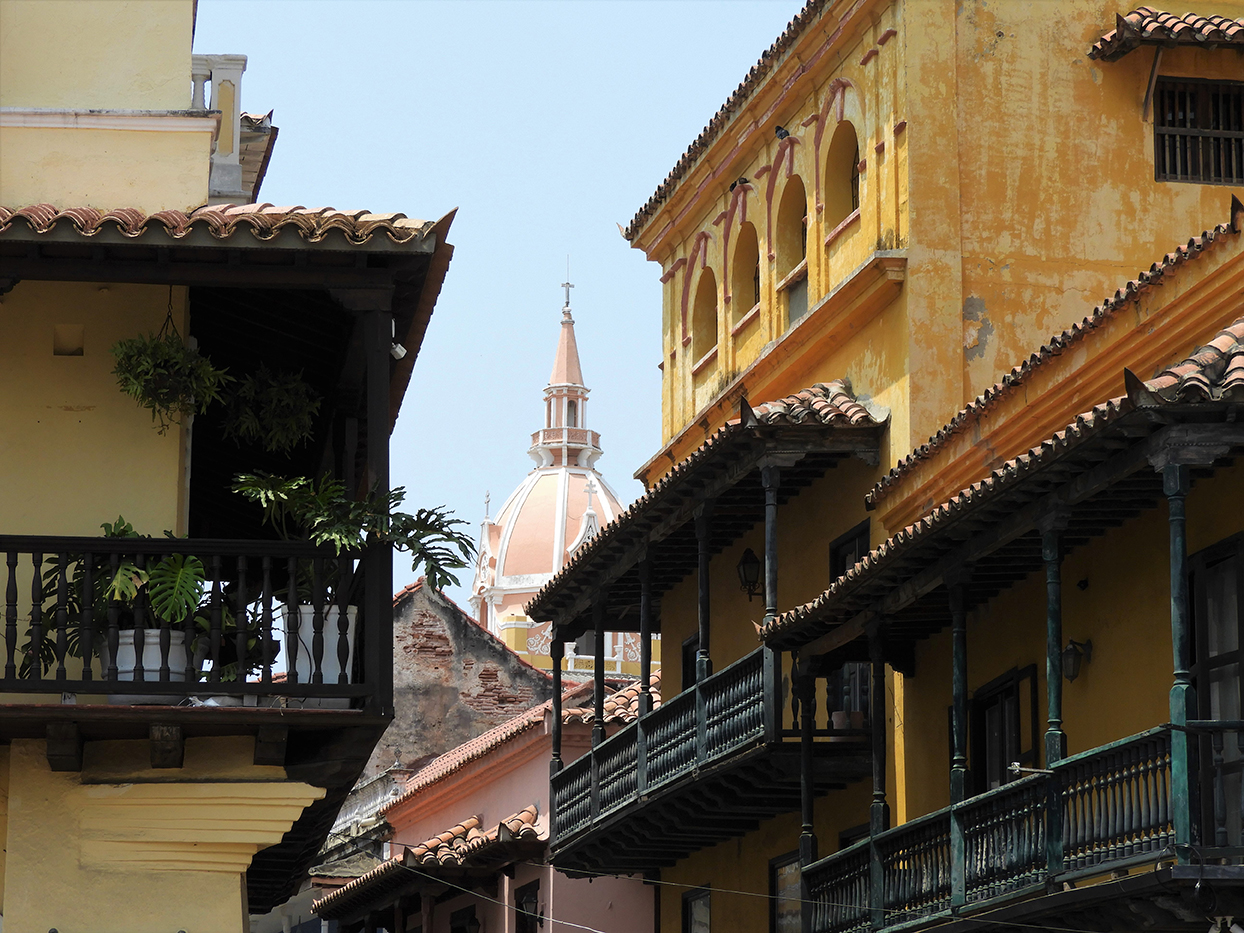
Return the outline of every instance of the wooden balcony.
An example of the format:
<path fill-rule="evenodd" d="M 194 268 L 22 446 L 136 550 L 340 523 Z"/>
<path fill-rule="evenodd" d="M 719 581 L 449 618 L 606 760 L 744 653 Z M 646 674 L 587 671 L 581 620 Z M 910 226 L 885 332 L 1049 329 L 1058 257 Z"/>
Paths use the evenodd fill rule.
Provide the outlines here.
<path fill-rule="evenodd" d="M 643 872 L 670 865 L 694 851 L 746 833 L 773 816 L 800 808 L 799 731 L 791 720 L 802 711 L 786 709 L 780 654 L 762 647 L 678 695 L 615 734 L 551 778 L 554 817 L 553 862 L 559 869 L 614 873 Z M 871 772 L 871 748 L 864 728 L 832 728 L 833 713 L 838 710 L 836 682 L 833 676 L 820 680 L 821 727 L 814 730 L 816 792 L 843 787 Z"/>
<path fill-rule="evenodd" d="M 813 933 L 849 933 L 896 928 L 976 929 L 996 924 L 1039 924 L 1061 929 L 1188 929 L 1203 933 L 1211 918 L 1244 909 L 1239 792 L 1242 760 L 1236 738 L 1233 753 L 1224 754 L 1223 733 L 1232 732 L 1243 742 L 1242 723 L 1191 723 L 1180 731 L 1202 744 L 1200 779 L 1184 787 L 1172 770 L 1172 727 L 1164 726 L 1057 762 L 1049 771 L 1033 774 L 876 835 L 806 867 L 803 874 Z M 1180 824 L 1190 827 L 1195 844 L 1175 844 Z M 1213 878 L 1213 893 L 1194 884 Z"/>
<path fill-rule="evenodd" d="M 254 764 L 283 766 L 288 778 L 328 789 L 325 797 L 308 807 L 281 842 L 257 853 L 247 874 L 249 904 L 259 912 L 284 901 L 321 844 L 336 813 L 392 716 L 391 596 L 387 574 L 367 572 L 392 560 L 388 547 L 342 555 L 300 542 L 152 538 L 0 537 L 4 607 L 0 679 L 0 739 L 45 738 L 50 768 L 63 771 L 81 770 L 85 745 L 101 740 L 140 739 L 150 742 L 151 767 L 167 769 L 175 781 L 187 739 L 206 736 L 255 736 Z M 149 572 L 174 555 L 200 560 L 206 576 L 198 611 L 172 624 L 155 613 L 149 586 L 124 600 L 104 598 L 106 583 L 126 569 Z M 300 606 L 298 621 L 288 620 L 286 605 Z"/>

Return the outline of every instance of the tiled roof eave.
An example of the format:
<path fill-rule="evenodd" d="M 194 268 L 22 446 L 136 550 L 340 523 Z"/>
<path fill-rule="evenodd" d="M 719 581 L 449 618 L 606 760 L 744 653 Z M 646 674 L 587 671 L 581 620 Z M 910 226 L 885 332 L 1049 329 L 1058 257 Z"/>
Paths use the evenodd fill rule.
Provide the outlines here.
<path fill-rule="evenodd" d="M 1221 47 L 1244 48 L 1244 18 L 1234 19 L 1217 15 L 1204 16 L 1191 12 L 1178 15 L 1148 7 L 1140 7 L 1125 15 L 1116 15 L 1116 27 L 1096 40 L 1088 52 L 1089 58 L 1107 62 L 1114 62 L 1143 45 L 1166 47 L 1190 46 L 1211 49 Z"/>
<path fill-rule="evenodd" d="M 555 610 L 554 599 L 577 578 L 589 579 L 594 575 L 593 563 L 606 559 L 606 552 L 631 537 L 645 540 L 650 528 L 687 505 L 686 491 L 690 485 L 702 482 L 704 473 L 724 465 L 730 456 L 750 449 L 758 457 L 767 449 L 799 449 L 805 452 L 876 453 L 889 422 L 888 414 L 883 420 L 874 420 L 852 396 L 849 400 L 859 408 L 856 423 L 812 420 L 809 412 L 799 411 L 796 416 L 810 419 L 801 423 L 759 421 L 747 424 L 735 421 L 722 426 L 698 448 L 672 468 L 645 494 L 586 544 L 571 562 L 549 581 L 525 607 L 526 614 L 538 621 L 550 621 Z M 803 393 L 785 399 L 767 403 L 752 409 L 758 418 L 783 418 L 790 410 L 777 407 Z M 843 380 L 820 386 L 825 389 L 845 385 L 848 394 L 851 386 Z"/>
<path fill-rule="evenodd" d="M 395 214 L 374 214 L 364 211 L 341 211 L 330 208 L 281 207 L 266 204 L 206 206 L 190 212 L 167 210 L 149 214 L 135 208 L 105 210 L 89 207 L 60 208 L 46 203 L 17 208 L 0 207 L 0 241 L 71 243 L 86 241 L 103 244 L 175 245 L 188 248 L 228 246 L 232 248 L 299 249 L 315 248 L 341 251 L 432 252 L 436 244 L 430 234 L 435 224 Z"/>
<path fill-rule="evenodd" d="M 1082 320 L 1049 339 L 996 383 L 962 409 L 925 443 L 911 451 L 874 485 L 865 497 L 866 508 L 872 510 L 898 489 L 921 462 L 931 458 L 1003 400 L 1019 390 L 1034 374 L 1077 345 L 1112 318 L 1122 309 L 1138 301 L 1186 263 L 1202 256 L 1210 249 L 1239 234 L 1244 223 L 1244 206 L 1236 195 L 1231 195 L 1231 220 L 1210 229 L 1180 245 L 1133 279 L 1125 283 L 1098 305 Z"/>

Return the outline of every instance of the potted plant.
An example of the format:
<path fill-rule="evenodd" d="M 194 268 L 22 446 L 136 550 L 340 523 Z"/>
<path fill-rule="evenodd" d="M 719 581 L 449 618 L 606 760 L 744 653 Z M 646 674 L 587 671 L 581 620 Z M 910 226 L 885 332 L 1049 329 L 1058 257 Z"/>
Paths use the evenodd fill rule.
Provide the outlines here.
<path fill-rule="evenodd" d="M 319 412 L 321 398 L 301 375 L 286 373 L 274 374 L 262 363 L 256 372 L 242 378 L 227 400 L 227 415 L 224 424 L 225 435 L 237 441 L 261 444 L 268 452 L 288 454 L 312 436 L 315 415 Z"/>
<path fill-rule="evenodd" d="M 197 412 L 203 413 L 212 401 L 219 400 L 224 386 L 233 379 L 223 370 L 217 369 L 194 346 L 183 341 L 172 322 L 171 312 L 160 332 L 117 341 L 112 348 L 116 363 L 113 371 L 122 392 L 132 397 L 143 407 L 149 410 L 160 434 Z"/>
<path fill-rule="evenodd" d="M 331 545 L 341 561 L 343 552 L 359 551 L 370 541 L 378 541 L 411 554 L 413 571 L 422 568 L 429 585 L 439 588 L 458 581 L 451 571 L 468 566 L 475 550 L 471 538 L 459 528 L 467 524 L 442 508 L 420 509 L 413 514 L 397 511 L 406 496 L 402 486 L 384 494 L 374 493 L 362 499 L 349 499 L 343 484 L 326 476 L 315 482 L 305 477 L 288 478 L 259 473 L 236 475 L 233 491 L 262 506 L 264 522 L 274 528 L 285 540 L 298 539 Z M 311 643 L 314 608 L 302 599 L 312 599 L 308 568 L 301 568 L 296 589 L 300 595 L 299 606 L 284 606 L 284 643 L 288 660 L 290 643 L 298 644 L 294 669 L 300 682 L 310 682 L 312 673 Z M 322 616 L 325 649 L 320 672 L 325 683 L 336 682 L 342 669 L 335 647 L 340 618 L 339 605 L 350 597 L 329 586 L 327 609 Z M 353 655 L 356 607 L 346 606 L 348 653 L 344 670 L 349 678 Z M 347 575 L 341 566 L 329 567 L 324 580 L 341 580 Z"/>

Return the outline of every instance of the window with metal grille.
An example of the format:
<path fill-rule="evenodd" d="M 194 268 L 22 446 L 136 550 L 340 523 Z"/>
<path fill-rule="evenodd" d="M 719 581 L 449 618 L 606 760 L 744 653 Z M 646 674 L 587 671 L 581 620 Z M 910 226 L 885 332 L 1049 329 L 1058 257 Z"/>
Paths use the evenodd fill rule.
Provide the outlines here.
<path fill-rule="evenodd" d="M 1239 184 L 1244 182 L 1244 83 L 1237 82 L 1159 78 L 1155 88 L 1155 176 L 1157 180 L 1209 184 Z"/>

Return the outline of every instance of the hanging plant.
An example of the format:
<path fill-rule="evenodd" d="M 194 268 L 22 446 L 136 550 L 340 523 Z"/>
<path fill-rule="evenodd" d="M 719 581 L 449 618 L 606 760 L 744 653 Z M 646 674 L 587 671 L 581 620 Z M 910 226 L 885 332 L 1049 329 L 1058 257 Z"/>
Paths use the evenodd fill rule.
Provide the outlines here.
<path fill-rule="evenodd" d="M 168 313 L 159 333 L 120 340 L 110 349 L 117 361 L 113 371 L 120 389 L 149 411 L 161 435 L 190 415 L 204 412 L 211 403 L 221 399 L 221 389 L 232 380 L 225 370 L 217 369 L 193 347 L 186 345 L 173 323 L 171 297 Z"/>
<path fill-rule="evenodd" d="M 262 444 L 267 451 L 287 454 L 312 436 L 315 415 L 319 412 L 321 398 L 300 374 L 273 373 L 262 363 L 257 372 L 242 379 L 228 401 L 228 412 L 224 426 L 225 435 L 235 440 Z"/>

